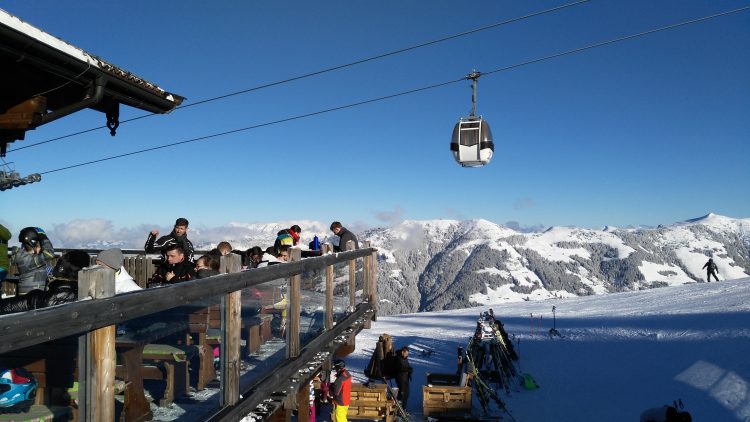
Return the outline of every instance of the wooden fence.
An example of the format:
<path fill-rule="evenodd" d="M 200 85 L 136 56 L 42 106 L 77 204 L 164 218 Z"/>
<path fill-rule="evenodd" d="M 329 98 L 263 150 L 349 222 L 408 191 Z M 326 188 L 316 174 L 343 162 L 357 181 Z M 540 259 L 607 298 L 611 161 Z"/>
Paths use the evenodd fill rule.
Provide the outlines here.
<path fill-rule="evenodd" d="M 185 305 L 195 304 L 212 297 L 221 297 L 221 392 L 220 407 L 209 420 L 238 420 L 251 413 L 264 419 L 280 408 L 295 408 L 298 390 L 306 384 L 320 368 L 330 364 L 330 356 L 342 344 L 351 343 L 359 330 L 366 328 L 375 317 L 377 307 L 376 250 L 364 242 L 364 248 L 335 254 L 330 252 L 330 245 L 324 245 L 326 253 L 319 257 L 300 259 L 300 251 L 292 248 L 292 262 L 241 272 L 240 256 L 231 254 L 222 258 L 222 274 L 205 279 L 193 280 L 166 287 L 114 295 L 114 271 L 96 266 L 84 269 L 79 274 L 79 300 L 68 304 L 15 314 L 0 316 L 0 328 L 3 340 L 0 344 L 0 353 L 4 354 L 70 336 L 79 336 L 78 360 L 79 404 L 79 421 L 109 421 L 115 419 L 115 325 Z M 289 327 L 286 336 L 286 358 L 270 372 L 244 388 L 240 389 L 240 333 L 242 329 L 241 310 L 242 290 L 280 279 L 287 279 Z M 300 290 L 301 274 L 318 270 L 325 275 L 325 329 L 302 347 L 300 343 Z M 333 265 L 348 262 L 350 313 L 333 325 Z M 147 279 L 153 266 L 148 257 L 136 256 L 126 260 L 130 273 L 142 280 Z M 362 259 L 362 295 L 358 299 L 354 295 L 356 283 L 355 262 Z M 316 369 L 301 375 L 299 370 L 312 367 Z"/>

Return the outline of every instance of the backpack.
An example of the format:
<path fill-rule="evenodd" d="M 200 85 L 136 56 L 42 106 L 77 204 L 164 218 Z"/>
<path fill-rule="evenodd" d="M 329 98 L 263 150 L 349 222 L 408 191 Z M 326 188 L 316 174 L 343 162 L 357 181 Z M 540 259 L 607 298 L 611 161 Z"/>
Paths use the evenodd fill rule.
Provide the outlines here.
<path fill-rule="evenodd" d="M 397 374 L 396 375 L 397 369 L 397 357 L 395 351 L 391 351 L 386 353 L 381 366 L 384 378 L 395 378 Z"/>

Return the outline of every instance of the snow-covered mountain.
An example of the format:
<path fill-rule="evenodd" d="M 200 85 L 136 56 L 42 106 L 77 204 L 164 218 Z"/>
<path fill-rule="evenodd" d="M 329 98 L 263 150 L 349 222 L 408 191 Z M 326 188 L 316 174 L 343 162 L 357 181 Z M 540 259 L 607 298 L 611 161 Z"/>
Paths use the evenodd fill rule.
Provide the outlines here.
<path fill-rule="evenodd" d="M 392 228 L 369 230 L 360 234 L 360 239 L 368 239 L 379 250 L 378 275 L 381 314 L 394 314 L 462 308 L 484 304 L 597 294 L 644 289 L 705 281 L 706 274 L 702 267 L 710 256 L 717 264 L 720 279 L 735 279 L 750 276 L 750 219 L 737 219 L 711 214 L 702 217 L 656 228 L 623 229 L 608 227 L 601 230 L 560 227 L 552 227 L 541 233 L 521 233 L 485 220 L 456 221 L 452 220 L 406 221 Z"/>

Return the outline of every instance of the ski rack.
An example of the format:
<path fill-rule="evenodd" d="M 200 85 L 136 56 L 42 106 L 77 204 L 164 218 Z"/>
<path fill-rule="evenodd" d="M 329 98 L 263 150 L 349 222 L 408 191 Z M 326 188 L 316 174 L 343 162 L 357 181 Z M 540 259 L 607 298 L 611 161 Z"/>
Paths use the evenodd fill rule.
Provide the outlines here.
<path fill-rule="evenodd" d="M 517 387 L 519 372 L 512 363 L 519 358 L 503 329 L 498 329 L 498 324 L 491 309 L 489 312 L 483 312 L 477 322 L 477 327 L 466 348 L 466 355 L 469 369 L 473 374 L 478 398 L 485 414 L 487 414 L 489 407 L 489 400 L 492 399 L 511 419 L 516 421 L 495 390 L 489 386 L 480 374 L 487 357 L 491 358 L 498 381 L 509 395 L 510 392 L 511 379 Z"/>

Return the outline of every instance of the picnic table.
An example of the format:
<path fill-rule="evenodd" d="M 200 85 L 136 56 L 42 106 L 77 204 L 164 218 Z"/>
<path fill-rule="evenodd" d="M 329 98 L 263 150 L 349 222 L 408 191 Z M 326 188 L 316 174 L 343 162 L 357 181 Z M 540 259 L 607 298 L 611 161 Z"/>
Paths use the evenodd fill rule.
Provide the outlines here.
<path fill-rule="evenodd" d="M 188 319 L 169 312 L 163 312 L 129 321 L 118 327 L 118 333 L 115 344 L 116 349 L 122 358 L 122 370 L 118 372 L 126 383 L 124 405 L 119 421 L 143 421 L 150 420 L 153 415 L 150 409 L 150 403 L 145 397 L 143 372 L 144 352 L 146 348 L 160 340 L 173 335 L 188 332 Z M 155 358 L 158 351 L 155 347 L 144 357 Z M 164 395 L 174 393 L 174 388 L 170 393 L 168 385 Z"/>

